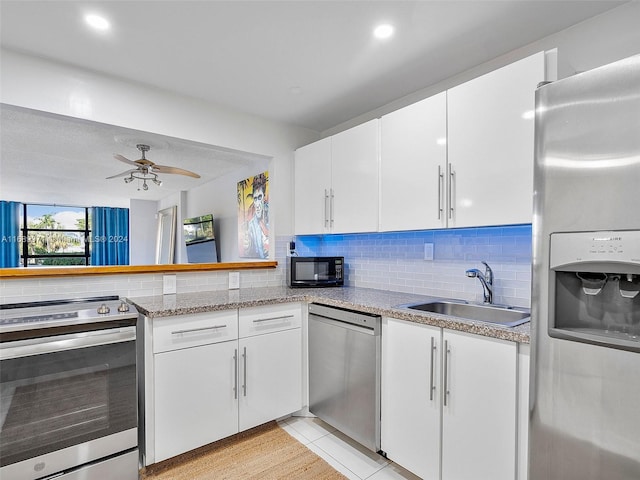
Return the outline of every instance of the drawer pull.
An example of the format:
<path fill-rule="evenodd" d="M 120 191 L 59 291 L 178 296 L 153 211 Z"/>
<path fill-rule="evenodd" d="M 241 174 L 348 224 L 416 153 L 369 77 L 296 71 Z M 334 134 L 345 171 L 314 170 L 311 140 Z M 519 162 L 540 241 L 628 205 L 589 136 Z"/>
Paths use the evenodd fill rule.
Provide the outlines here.
<path fill-rule="evenodd" d="M 221 328 L 225 328 L 227 327 L 226 323 L 225 325 L 218 325 L 214 326 L 189 329 L 173 331 L 170 334 L 175 335 L 187 333 L 191 333 L 217 329 Z"/>
<path fill-rule="evenodd" d="M 293 318 L 294 318 L 294 315 L 286 315 L 282 316 L 274 317 L 258 319 L 253 320 L 253 323 L 259 323 L 267 321 L 282 320 Z"/>

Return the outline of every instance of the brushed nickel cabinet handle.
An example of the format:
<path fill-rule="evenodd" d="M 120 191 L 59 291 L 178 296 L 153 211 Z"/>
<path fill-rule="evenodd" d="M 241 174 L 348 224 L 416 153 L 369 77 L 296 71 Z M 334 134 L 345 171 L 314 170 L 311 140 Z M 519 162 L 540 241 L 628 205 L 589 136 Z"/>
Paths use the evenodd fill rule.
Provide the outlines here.
<path fill-rule="evenodd" d="M 334 198 L 335 198 L 333 189 L 330 189 L 330 225 L 333 229 L 334 223 Z"/>
<path fill-rule="evenodd" d="M 243 354 L 244 373 L 243 382 L 243 396 L 247 397 L 247 349 L 248 348 L 244 347 Z"/>
<path fill-rule="evenodd" d="M 225 325 L 218 325 L 214 326 L 189 329 L 173 331 L 170 333 L 173 335 L 188 333 L 200 332 L 209 330 L 213 330 L 221 328 L 225 328 L 227 327 L 226 323 Z"/>
<path fill-rule="evenodd" d="M 329 194 L 327 189 L 325 189 L 324 192 L 325 196 L 324 205 L 324 220 L 325 228 L 328 228 L 329 224 L 328 209 L 327 204 L 329 200 Z"/>
<path fill-rule="evenodd" d="M 448 189 L 449 211 L 448 218 L 452 220 L 455 208 L 454 204 L 453 191 L 454 185 L 455 173 L 451 164 L 448 164 L 449 175 L 448 176 Z"/>
<path fill-rule="evenodd" d="M 233 358 L 234 362 L 234 389 L 233 387 L 234 395 L 234 399 L 238 399 L 238 359 L 237 355 L 238 351 L 239 350 L 235 349 Z"/>
<path fill-rule="evenodd" d="M 450 346 L 448 345 L 448 341 L 445 340 L 444 355 L 444 406 L 447 406 L 448 402 L 448 398 L 450 394 L 449 387 L 449 381 L 448 377 L 449 373 L 448 371 L 449 367 L 449 362 L 448 358 L 451 352 Z"/>
<path fill-rule="evenodd" d="M 431 347 L 430 354 L 431 358 L 430 379 L 430 401 L 433 401 L 436 388 L 434 381 L 435 381 L 435 353 L 436 351 L 435 338 L 431 336 Z"/>
<path fill-rule="evenodd" d="M 285 316 L 280 316 L 267 318 L 257 319 L 253 320 L 253 323 L 257 323 L 269 321 L 279 320 L 283 320 L 287 319 L 292 318 L 295 316 L 293 315 L 283 315 Z"/>
<path fill-rule="evenodd" d="M 444 181 L 444 175 L 443 173 L 440 165 L 438 165 L 438 219 L 442 219 L 443 209 L 442 202 L 443 204 L 442 189 Z"/>

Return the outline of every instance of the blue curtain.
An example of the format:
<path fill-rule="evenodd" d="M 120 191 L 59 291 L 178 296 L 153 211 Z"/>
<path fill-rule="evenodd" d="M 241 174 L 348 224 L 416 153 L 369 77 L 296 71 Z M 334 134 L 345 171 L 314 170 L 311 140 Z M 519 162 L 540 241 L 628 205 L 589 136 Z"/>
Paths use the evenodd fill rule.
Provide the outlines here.
<path fill-rule="evenodd" d="M 1 200 L 0 205 L 0 268 L 19 267 L 21 241 L 20 234 L 20 208 L 21 204 L 18 202 L 7 201 Z"/>
<path fill-rule="evenodd" d="M 129 265 L 129 210 L 125 208 L 99 207 L 92 207 L 92 236 L 91 265 Z"/>

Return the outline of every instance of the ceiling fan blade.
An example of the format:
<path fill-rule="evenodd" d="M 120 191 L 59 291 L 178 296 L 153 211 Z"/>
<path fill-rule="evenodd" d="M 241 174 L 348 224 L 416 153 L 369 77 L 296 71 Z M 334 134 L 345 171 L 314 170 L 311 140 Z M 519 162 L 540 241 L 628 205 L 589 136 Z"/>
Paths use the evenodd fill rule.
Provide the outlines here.
<path fill-rule="evenodd" d="M 200 175 L 190 171 L 175 167 L 166 166 L 158 165 L 152 165 L 151 170 L 155 173 L 178 174 L 189 176 L 195 178 L 200 178 Z"/>
<path fill-rule="evenodd" d="M 136 172 L 139 170 L 137 169 L 133 169 L 111 176 L 105 178 L 107 179 L 112 179 L 114 178 L 126 176 L 134 172 Z"/>
<path fill-rule="evenodd" d="M 129 159 L 119 154 L 114 154 L 114 158 L 120 161 L 131 165 L 138 166 L 138 163 Z"/>

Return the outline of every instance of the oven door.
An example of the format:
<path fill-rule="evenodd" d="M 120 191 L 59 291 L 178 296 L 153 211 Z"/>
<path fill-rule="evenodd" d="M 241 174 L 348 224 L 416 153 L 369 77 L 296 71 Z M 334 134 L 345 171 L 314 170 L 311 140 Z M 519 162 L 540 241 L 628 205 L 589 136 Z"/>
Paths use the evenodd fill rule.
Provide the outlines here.
<path fill-rule="evenodd" d="M 108 329 L 7 342 L 0 344 L 0 425 L 0 476 L 7 478 L 33 479 L 68 470 L 93 461 L 137 447 L 137 404 L 135 326 Z"/>

